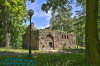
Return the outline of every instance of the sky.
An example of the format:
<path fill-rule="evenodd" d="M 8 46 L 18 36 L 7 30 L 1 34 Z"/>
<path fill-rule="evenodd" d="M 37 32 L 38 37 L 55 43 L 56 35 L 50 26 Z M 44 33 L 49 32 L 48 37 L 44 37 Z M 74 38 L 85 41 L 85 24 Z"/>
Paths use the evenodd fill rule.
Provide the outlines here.
<path fill-rule="evenodd" d="M 46 0 L 36 0 L 34 1 L 36 2 L 32 3 L 29 1 L 26 2 L 26 6 L 28 7 L 26 7 L 29 11 L 29 9 L 33 9 L 34 11 L 34 15 L 32 17 L 32 22 L 34 23 L 34 27 L 38 29 L 43 29 L 49 26 L 49 24 L 51 16 L 51 11 L 50 11 L 47 13 L 41 10 L 41 7 L 43 3 L 46 3 Z M 82 7 L 76 7 L 75 4 L 76 0 L 73 4 L 71 4 L 73 8 L 72 12 L 73 12 L 72 18 L 75 14 L 76 15 L 75 11 L 82 9 L 80 8 Z M 30 22 L 28 21 L 24 24 L 29 25 Z"/>

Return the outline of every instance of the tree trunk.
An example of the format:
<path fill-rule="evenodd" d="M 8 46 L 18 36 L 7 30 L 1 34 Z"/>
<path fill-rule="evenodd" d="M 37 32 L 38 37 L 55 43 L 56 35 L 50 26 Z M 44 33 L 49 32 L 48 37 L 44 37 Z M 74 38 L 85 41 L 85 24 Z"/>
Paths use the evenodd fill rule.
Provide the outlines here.
<path fill-rule="evenodd" d="M 86 34 L 85 32 L 86 36 L 86 52 L 87 50 L 86 54 L 88 58 L 89 63 L 93 65 L 94 66 L 99 66 L 100 64 L 100 58 L 98 50 L 99 41 L 98 40 L 98 33 L 97 28 L 98 30 L 97 22 L 98 18 L 97 20 L 98 14 L 98 9 L 97 8 L 98 4 L 97 6 L 98 2 L 97 0 L 85 0 L 87 1 L 86 4 L 86 11 L 87 9 L 86 14 L 86 29 L 85 27 Z"/>
<path fill-rule="evenodd" d="M 9 48 L 9 37 L 8 26 L 9 26 L 7 22 L 7 17 L 5 9 L 3 9 L 2 12 L 2 21 L 3 25 L 4 37 L 4 47 Z"/>

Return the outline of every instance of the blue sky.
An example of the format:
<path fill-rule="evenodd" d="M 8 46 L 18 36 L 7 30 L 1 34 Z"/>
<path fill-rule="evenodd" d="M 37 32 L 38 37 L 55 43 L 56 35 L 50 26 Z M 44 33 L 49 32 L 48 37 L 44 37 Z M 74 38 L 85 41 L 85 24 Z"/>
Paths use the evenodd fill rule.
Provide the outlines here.
<path fill-rule="evenodd" d="M 28 9 L 33 9 L 34 10 L 34 14 L 32 18 L 32 22 L 34 23 L 35 28 L 40 29 L 44 29 L 44 28 L 49 26 L 49 24 L 51 16 L 51 11 L 50 11 L 47 13 L 43 12 L 41 9 L 41 5 L 47 1 L 45 0 L 36 0 L 34 1 L 36 2 L 32 3 L 29 1 L 26 2 L 27 8 Z M 73 11 L 73 16 L 76 15 L 75 11 L 82 9 L 80 7 L 76 7 L 75 5 L 75 1 L 73 4 L 71 4 L 73 8 L 72 13 Z M 29 21 L 27 21 L 26 25 L 29 25 Z"/>

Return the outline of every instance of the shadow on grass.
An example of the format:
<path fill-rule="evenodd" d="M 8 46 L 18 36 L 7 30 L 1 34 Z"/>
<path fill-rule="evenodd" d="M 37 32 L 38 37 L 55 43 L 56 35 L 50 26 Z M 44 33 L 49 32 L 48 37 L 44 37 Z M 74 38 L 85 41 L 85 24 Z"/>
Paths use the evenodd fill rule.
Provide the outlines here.
<path fill-rule="evenodd" d="M 33 66 L 87 66 L 85 62 L 85 54 L 83 53 L 48 53 L 36 54 L 32 54 L 32 55 L 31 59 L 28 55 L 28 53 L 22 53 L 8 52 L 0 52 L 0 53 L 2 56 L 1 55 L 0 60 L 10 58 L 16 58 L 25 59 L 32 60 L 35 61 L 33 60 L 37 61 L 36 64 L 36 65 Z M 31 64 L 30 66 L 32 66 Z"/>

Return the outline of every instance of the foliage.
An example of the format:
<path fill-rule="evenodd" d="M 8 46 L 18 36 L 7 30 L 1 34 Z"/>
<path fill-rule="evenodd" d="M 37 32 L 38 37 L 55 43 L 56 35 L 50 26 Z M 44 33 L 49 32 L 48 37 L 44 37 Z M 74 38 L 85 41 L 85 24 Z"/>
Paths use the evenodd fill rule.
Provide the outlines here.
<path fill-rule="evenodd" d="M 100 0 L 99 0 L 98 7 L 98 35 L 100 41 Z"/>
<path fill-rule="evenodd" d="M 64 7 L 61 5 L 66 4 L 67 0 L 47 0 L 47 3 L 42 5 L 41 9 L 46 12 L 48 12 L 52 7 L 52 10 L 56 10 L 56 9 L 61 6 Z"/>
<path fill-rule="evenodd" d="M 98 18 L 95 17 L 98 17 L 99 14 L 97 13 L 99 13 L 98 8 L 99 10 L 98 6 L 98 2 L 99 4 L 100 0 L 86 0 L 88 1 L 84 0 L 77 0 L 78 5 L 82 5 L 81 6 L 83 9 L 81 11 L 77 11 L 77 14 L 80 16 L 77 18 L 81 19 L 80 18 L 83 17 L 82 19 L 85 19 L 85 17 L 82 16 L 85 16 L 86 16 L 85 30 L 86 31 L 81 32 L 81 30 L 79 30 L 79 36 L 82 36 L 80 34 L 84 35 L 83 33 L 85 32 L 85 40 L 86 44 L 85 42 L 86 48 L 87 53 L 86 51 L 87 58 L 90 64 L 93 64 L 93 66 L 97 66 L 100 65 L 100 59 L 99 61 L 100 57 L 100 45 L 98 37 L 98 27 L 99 23 L 98 22 Z M 48 2 L 42 6 L 45 6 L 43 7 L 48 6 L 48 7 L 45 8 L 47 9 L 43 8 L 41 9 L 47 12 L 48 12 L 48 9 L 49 11 L 51 7 L 53 8 L 51 9 L 52 11 L 57 9 L 59 6 L 60 5 L 64 7 L 65 4 L 68 4 L 64 1 L 63 0 L 64 3 L 63 4 L 59 4 L 60 3 L 55 0 L 57 4 L 55 4 L 54 3 L 53 1 L 50 3 L 49 1 L 49 5 L 50 4 L 54 4 L 55 5 L 53 6 L 49 6 L 47 5 L 48 3 Z M 81 25 L 84 30 L 84 25 L 85 24 Z M 85 21 L 84 20 L 80 21 L 84 23 Z M 82 27 L 77 28 L 79 29 Z M 81 40 L 80 38 L 78 39 Z M 50 0 L 46 0 L 48 1 Z M 87 5 L 87 9 L 86 7 Z M 81 22 L 80 24 L 82 24 Z"/>
<path fill-rule="evenodd" d="M 3 40 L 3 29 L 1 28 L 3 28 L 1 20 L 1 15 L 0 18 L 0 42 L 4 41 Z"/>
<path fill-rule="evenodd" d="M 0 13 L 2 16 L 0 18 L 1 20 L 0 25 L 4 26 L 0 29 L 0 31 L 1 29 L 4 35 L 1 35 L 4 37 L 0 37 L 0 38 L 4 39 L 3 42 L 4 43 L 8 43 L 9 46 L 8 40 L 7 42 L 6 39 L 9 39 L 10 41 L 10 46 L 14 48 L 19 48 L 17 47 L 21 48 L 22 36 L 24 32 L 25 28 L 26 27 L 22 24 L 26 22 L 27 16 L 26 3 L 25 5 L 26 0 L 3 0 L 0 2 L 0 6 L 2 6 L 0 10 L 1 12 Z M 6 29 L 7 27 L 7 31 L 3 31 Z M 7 35 L 7 37 L 3 36 L 6 35 Z M 3 14 L 1 13 L 4 12 Z M 10 34 L 7 34 L 8 33 Z"/>
<path fill-rule="evenodd" d="M 71 29 L 72 25 L 71 26 L 72 22 L 72 17 L 71 19 L 72 12 L 71 14 L 72 7 L 69 5 L 67 5 L 66 8 L 66 10 L 63 10 L 63 8 L 60 8 L 56 9 L 55 14 L 55 16 L 53 13 L 50 23 L 51 21 L 52 29 L 53 29 L 65 31 L 69 33 L 70 31 L 71 33 Z M 68 29 L 70 30 L 67 30 Z"/>
<path fill-rule="evenodd" d="M 76 35 L 76 42 L 79 46 L 83 46 L 85 43 L 85 20 L 86 16 L 79 16 L 81 17 L 76 18 L 78 19 L 74 18 L 74 22 L 73 27 L 74 29 L 73 30 Z"/>
<path fill-rule="evenodd" d="M 52 14 L 51 13 L 52 16 L 50 20 L 50 22 L 52 29 L 66 31 L 68 33 L 72 33 L 76 34 L 76 38 L 77 44 L 81 46 L 85 44 L 85 21 L 86 15 L 85 11 L 86 13 L 85 4 L 84 5 L 85 1 L 84 2 L 84 3 L 80 1 L 77 1 L 77 2 L 76 6 L 79 6 L 77 5 L 82 6 L 82 10 L 78 11 L 76 11 L 78 16 L 76 17 L 75 15 L 73 19 L 71 16 L 72 16 L 72 12 L 70 11 L 72 11 L 72 7 L 69 3 L 69 1 L 66 1 L 66 5 L 64 2 L 62 5 L 60 4 L 57 5 L 55 3 L 56 9 L 53 9 L 54 6 L 52 6 L 48 5 L 48 0 L 47 2 L 44 7 L 44 3 L 42 6 L 42 10 L 48 12 L 48 10 L 51 10 Z M 52 0 L 51 3 L 53 4 Z M 58 6 L 60 5 L 61 5 L 62 6 Z"/>
<path fill-rule="evenodd" d="M 35 0 L 29 0 L 27 1 L 31 1 L 32 4 Z"/>

